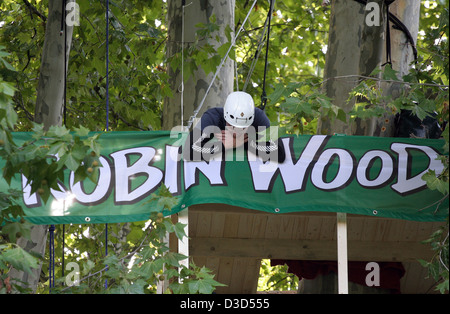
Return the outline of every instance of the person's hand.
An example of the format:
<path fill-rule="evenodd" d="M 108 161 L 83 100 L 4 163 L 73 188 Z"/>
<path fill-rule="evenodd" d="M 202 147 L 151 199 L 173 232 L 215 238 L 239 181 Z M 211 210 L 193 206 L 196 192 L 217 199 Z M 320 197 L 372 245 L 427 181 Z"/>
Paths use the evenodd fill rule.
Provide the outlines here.
<path fill-rule="evenodd" d="M 215 138 L 222 142 L 226 150 L 233 148 L 239 147 L 241 146 L 248 141 L 248 137 L 246 133 L 237 134 L 228 130 L 222 130 L 221 133 L 215 133 Z"/>

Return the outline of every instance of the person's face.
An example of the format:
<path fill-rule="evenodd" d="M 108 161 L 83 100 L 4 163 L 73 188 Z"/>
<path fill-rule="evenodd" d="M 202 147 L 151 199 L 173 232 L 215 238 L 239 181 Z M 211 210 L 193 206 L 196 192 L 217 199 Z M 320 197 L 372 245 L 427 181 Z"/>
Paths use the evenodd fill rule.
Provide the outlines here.
<path fill-rule="evenodd" d="M 242 128 L 231 126 L 228 122 L 226 125 L 226 129 L 231 132 L 235 134 L 242 134 L 246 133 L 246 132 L 248 128 L 249 127 Z"/>

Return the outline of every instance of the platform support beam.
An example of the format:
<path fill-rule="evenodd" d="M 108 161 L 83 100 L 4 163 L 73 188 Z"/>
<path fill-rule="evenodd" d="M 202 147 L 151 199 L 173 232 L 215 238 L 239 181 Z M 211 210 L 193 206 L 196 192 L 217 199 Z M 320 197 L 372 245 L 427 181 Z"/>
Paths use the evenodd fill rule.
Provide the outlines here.
<path fill-rule="evenodd" d="M 338 294 L 348 294 L 348 264 L 347 241 L 347 218 L 346 213 L 337 213 L 337 249 L 338 271 Z"/>
<path fill-rule="evenodd" d="M 188 257 L 180 262 L 180 264 L 186 266 L 184 267 L 189 268 L 189 234 L 188 229 L 189 231 L 188 216 L 188 208 L 185 209 L 178 213 L 178 222 L 179 222 L 186 225 L 184 229 L 185 231 L 186 237 L 185 237 L 181 240 L 180 238 L 178 241 L 178 253 L 179 253 L 184 255 Z"/>

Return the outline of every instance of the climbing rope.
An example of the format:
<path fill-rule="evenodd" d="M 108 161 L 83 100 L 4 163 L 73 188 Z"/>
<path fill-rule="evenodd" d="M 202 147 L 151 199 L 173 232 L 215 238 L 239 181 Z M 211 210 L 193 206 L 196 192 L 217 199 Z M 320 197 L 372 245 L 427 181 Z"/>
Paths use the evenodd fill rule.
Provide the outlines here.
<path fill-rule="evenodd" d="M 66 96 L 67 66 L 67 37 L 65 16 L 66 0 L 63 0 L 62 3 L 61 13 L 60 36 L 64 35 L 64 39 L 63 66 L 64 71 L 63 84 L 63 125 L 66 125 L 66 107 L 67 103 Z M 55 237 L 54 239 L 55 231 L 55 225 L 50 225 L 49 230 L 49 294 L 55 286 Z M 62 263 L 64 269 L 64 243 L 65 241 L 64 226 L 63 231 L 62 240 L 63 244 Z M 64 276 L 64 270 L 62 272 Z"/>
<path fill-rule="evenodd" d="M 106 2 L 106 130 L 108 133 L 109 129 L 109 0 L 105 0 Z M 109 255 L 108 254 L 108 225 L 106 222 L 105 227 L 105 256 Z M 108 282 L 106 278 L 104 286 L 106 290 L 108 286 Z M 108 270 L 108 265 L 106 265 L 106 266 Z"/>
<path fill-rule="evenodd" d="M 265 60 L 265 64 L 263 82 L 262 92 L 261 99 L 261 109 L 264 110 L 267 102 L 267 97 L 265 88 L 266 84 L 266 79 L 268 64 L 268 60 L 269 44 L 270 34 L 271 18 L 275 2 L 275 0 L 270 0 L 270 7 L 268 15 L 268 24 L 266 49 Z"/>
<path fill-rule="evenodd" d="M 55 225 L 51 225 L 49 229 L 49 255 L 50 259 L 49 268 L 49 292 L 50 294 L 52 290 L 55 286 L 55 249 L 54 251 L 55 244 L 54 237 Z"/>
<path fill-rule="evenodd" d="M 244 85 L 242 91 L 245 92 L 250 81 L 252 75 L 257 63 L 260 53 L 265 42 L 264 40 L 266 33 L 266 32 L 269 17 L 268 15 L 264 24 L 263 30 L 259 40 L 257 48 L 248 72 L 247 75 L 245 82 L 244 80 Z M 239 88 L 236 89 L 239 90 Z M 236 77 L 237 79 L 237 74 Z"/>

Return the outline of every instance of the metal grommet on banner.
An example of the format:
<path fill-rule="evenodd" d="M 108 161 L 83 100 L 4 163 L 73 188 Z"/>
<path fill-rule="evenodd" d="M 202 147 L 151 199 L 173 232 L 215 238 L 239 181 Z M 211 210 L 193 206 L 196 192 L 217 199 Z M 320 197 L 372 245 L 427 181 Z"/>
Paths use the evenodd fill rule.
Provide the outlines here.
<path fill-rule="evenodd" d="M 89 217 L 85 217 L 85 221 L 88 222 L 92 221 L 91 220 L 91 218 Z"/>
<path fill-rule="evenodd" d="M 185 204 L 182 204 L 181 207 L 182 208 L 184 209 L 186 206 Z"/>
<path fill-rule="evenodd" d="M 373 210 L 373 215 L 377 215 L 378 214 L 377 210 Z"/>
<path fill-rule="evenodd" d="M 277 213 L 281 211 L 280 210 L 279 208 L 275 208 L 275 210 L 273 210 Z"/>

